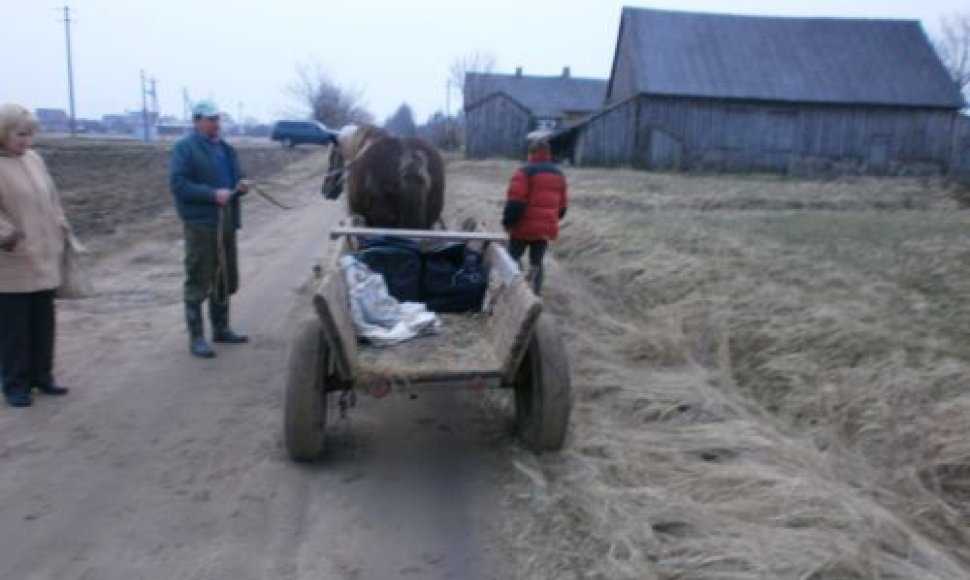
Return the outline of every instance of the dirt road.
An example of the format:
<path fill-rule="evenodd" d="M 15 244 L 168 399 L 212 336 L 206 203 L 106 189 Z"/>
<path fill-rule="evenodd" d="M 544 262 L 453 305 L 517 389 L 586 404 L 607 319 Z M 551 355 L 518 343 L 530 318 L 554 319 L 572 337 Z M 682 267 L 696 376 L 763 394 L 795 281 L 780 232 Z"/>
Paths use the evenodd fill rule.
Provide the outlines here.
<path fill-rule="evenodd" d="M 312 265 L 327 254 L 326 228 L 341 217 L 343 205 L 314 196 L 316 181 L 298 184 L 302 207 L 289 213 L 257 208 L 258 201 L 247 202 L 253 211 L 241 239 L 243 289 L 233 302 L 233 326 L 252 335 L 250 345 L 220 347 L 213 361 L 188 356 L 180 298 L 181 250 L 175 242 L 144 240 L 101 260 L 96 267 L 99 295 L 95 299 L 59 304 L 58 380 L 73 389 L 67 398 L 41 398 L 28 410 L 0 409 L 0 579 L 90 580 L 179 579 L 262 579 L 511 578 L 501 539 L 501 490 L 509 478 L 508 436 L 503 426 L 490 421 L 475 394 L 447 393 L 377 401 L 361 398 L 348 423 L 340 424 L 328 459 L 314 468 L 294 465 L 285 458 L 281 443 L 281 389 L 287 340 L 294 321 L 310 312 L 304 287 Z"/>

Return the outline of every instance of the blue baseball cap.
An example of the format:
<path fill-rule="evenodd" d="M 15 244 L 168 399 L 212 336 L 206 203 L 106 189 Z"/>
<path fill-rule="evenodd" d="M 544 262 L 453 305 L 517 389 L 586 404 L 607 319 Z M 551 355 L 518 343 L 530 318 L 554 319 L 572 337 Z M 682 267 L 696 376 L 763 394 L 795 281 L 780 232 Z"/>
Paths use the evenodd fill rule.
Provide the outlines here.
<path fill-rule="evenodd" d="M 219 109 L 215 102 L 208 100 L 200 100 L 195 103 L 192 108 L 192 112 L 194 116 L 215 117 L 220 115 Z"/>

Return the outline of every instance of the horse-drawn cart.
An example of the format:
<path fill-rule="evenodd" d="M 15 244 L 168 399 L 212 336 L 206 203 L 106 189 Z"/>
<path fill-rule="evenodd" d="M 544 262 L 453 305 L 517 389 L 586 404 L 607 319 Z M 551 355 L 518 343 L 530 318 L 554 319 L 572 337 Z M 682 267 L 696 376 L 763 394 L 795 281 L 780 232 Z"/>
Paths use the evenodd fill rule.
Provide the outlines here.
<path fill-rule="evenodd" d="M 442 322 L 439 332 L 389 347 L 378 347 L 359 343 L 352 318 L 349 290 L 339 265 L 340 258 L 356 249 L 359 238 L 387 232 L 367 228 L 339 227 L 330 232 L 336 243 L 332 258 L 319 283 L 313 301 L 317 316 L 303 321 L 296 330 L 289 349 L 284 408 L 285 447 L 293 461 L 313 461 L 324 449 L 328 409 L 338 399 L 344 412 L 348 396 L 360 390 L 378 397 L 393 391 L 407 391 L 430 387 L 483 389 L 496 388 L 514 389 L 515 427 L 523 442 L 535 452 L 558 450 L 563 444 L 571 407 L 569 366 L 556 323 L 523 279 L 503 244 L 506 236 L 481 232 L 426 230 L 394 230 L 394 236 L 411 239 L 454 241 L 483 245 L 483 256 L 489 268 L 489 288 L 481 313 L 439 314 Z"/>

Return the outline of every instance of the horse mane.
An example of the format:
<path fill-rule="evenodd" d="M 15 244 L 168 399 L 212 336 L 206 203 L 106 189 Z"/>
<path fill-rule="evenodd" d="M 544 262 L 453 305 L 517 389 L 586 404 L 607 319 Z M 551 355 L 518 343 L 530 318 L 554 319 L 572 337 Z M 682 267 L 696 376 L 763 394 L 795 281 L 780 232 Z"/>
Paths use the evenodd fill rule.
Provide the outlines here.
<path fill-rule="evenodd" d="M 347 163 L 359 156 L 367 145 L 380 138 L 389 137 L 389 134 L 384 130 L 374 125 L 368 124 L 352 125 L 344 127 L 340 132 L 338 139 L 341 154 Z"/>

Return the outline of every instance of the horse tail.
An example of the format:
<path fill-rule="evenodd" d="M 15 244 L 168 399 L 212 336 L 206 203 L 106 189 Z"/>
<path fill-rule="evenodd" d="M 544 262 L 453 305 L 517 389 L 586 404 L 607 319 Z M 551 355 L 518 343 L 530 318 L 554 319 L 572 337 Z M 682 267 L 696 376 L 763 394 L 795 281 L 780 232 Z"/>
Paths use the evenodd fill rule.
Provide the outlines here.
<path fill-rule="evenodd" d="M 402 227 L 423 229 L 431 226 L 426 221 L 427 196 L 431 186 L 431 179 L 428 168 L 428 160 L 425 153 L 413 147 L 405 147 L 400 158 L 399 169 L 399 174 L 402 197 L 401 223 Z"/>

